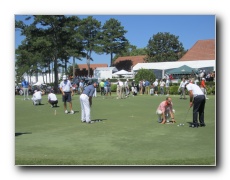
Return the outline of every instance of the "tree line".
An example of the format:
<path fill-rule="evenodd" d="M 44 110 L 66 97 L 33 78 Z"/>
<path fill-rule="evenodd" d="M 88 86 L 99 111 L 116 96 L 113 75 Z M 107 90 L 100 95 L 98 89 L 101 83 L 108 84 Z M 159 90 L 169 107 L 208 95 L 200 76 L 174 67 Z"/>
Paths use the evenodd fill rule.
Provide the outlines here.
<path fill-rule="evenodd" d="M 182 43 L 179 42 L 178 37 L 169 33 L 159 33 L 150 38 L 146 48 L 140 49 L 136 48 L 136 46 L 130 44 L 128 40 L 125 36 L 127 32 L 118 20 L 111 18 L 102 25 L 101 22 L 91 16 L 81 19 L 77 16 L 53 15 L 34 15 L 32 16 L 25 16 L 25 21 L 15 21 L 15 30 L 20 32 L 25 38 L 17 48 L 15 51 L 16 60 L 15 65 L 16 74 L 20 77 L 26 72 L 29 76 L 44 72 L 50 75 L 53 69 L 54 75 L 54 90 L 57 91 L 58 85 L 58 71 L 59 67 L 63 67 L 66 73 L 68 69 L 67 65 L 70 58 L 73 58 L 72 73 L 74 76 L 75 60 L 79 60 L 86 59 L 86 63 L 88 67 L 88 74 L 89 76 L 90 63 L 93 59 L 92 54 L 94 52 L 98 54 L 110 54 L 110 64 L 112 67 L 113 60 L 120 56 L 141 55 L 146 55 L 146 61 L 148 62 L 177 61 L 185 52 Z M 26 21 L 32 21 L 32 23 L 26 23 Z"/>

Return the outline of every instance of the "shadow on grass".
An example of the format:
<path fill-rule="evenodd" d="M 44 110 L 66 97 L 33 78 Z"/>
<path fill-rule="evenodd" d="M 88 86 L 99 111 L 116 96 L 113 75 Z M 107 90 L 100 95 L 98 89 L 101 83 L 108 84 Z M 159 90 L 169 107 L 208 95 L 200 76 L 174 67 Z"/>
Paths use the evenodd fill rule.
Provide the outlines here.
<path fill-rule="evenodd" d="M 90 121 L 97 122 L 101 122 L 105 120 L 106 120 L 108 119 L 104 119 L 96 118 L 98 119 L 94 119 Z"/>
<path fill-rule="evenodd" d="M 25 134 L 32 134 L 32 132 L 17 132 L 16 131 L 15 136 L 19 136 Z"/>

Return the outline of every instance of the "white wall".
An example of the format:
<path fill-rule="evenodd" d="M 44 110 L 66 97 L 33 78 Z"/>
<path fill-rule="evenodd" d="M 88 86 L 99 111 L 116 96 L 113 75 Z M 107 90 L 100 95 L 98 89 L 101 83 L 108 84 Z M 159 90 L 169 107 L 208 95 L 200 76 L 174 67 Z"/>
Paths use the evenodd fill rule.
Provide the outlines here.
<path fill-rule="evenodd" d="M 110 78 L 111 80 L 112 76 L 112 70 L 95 70 L 94 73 L 94 77 L 100 79 L 106 79 Z"/>

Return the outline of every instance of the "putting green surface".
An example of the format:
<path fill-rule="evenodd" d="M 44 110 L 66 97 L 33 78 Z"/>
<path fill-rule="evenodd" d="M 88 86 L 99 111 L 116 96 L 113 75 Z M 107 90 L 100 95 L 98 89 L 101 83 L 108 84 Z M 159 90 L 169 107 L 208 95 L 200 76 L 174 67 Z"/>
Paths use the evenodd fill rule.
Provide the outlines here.
<path fill-rule="evenodd" d="M 75 165 L 79 166 L 84 165 L 128 165 L 167 166 L 188 166 L 192 165 L 211 166 L 216 166 L 216 147 L 215 96 L 210 96 L 206 102 L 205 113 L 205 119 L 206 127 L 190 128 L 188 124 L 192 122 L 192 109 L 190 110 L 186 119 L 185 119 L 189 106 L 189 99 L 184 100 L 179 98 L 179 96 L 171 96 L 176 111 L 175 116 L 176 124 L 159 124 L 157 121 L 156 109 L 161 101 L 165 100 L 166 96 L 160 96 L 140 95 L 123 99 L 116 99 L 115 93 L 111 96 L 104 98 L 98 94 L 98 96 L 93 98 L 92 115 L 92 120 L 101 120 L 92 124 L 81 123 L 80 116 L 80 108 L 79 95 L 73 96 L 73 108 L 75 114 L 65 114 L 60 94 L 58 95 L 59 107 L 51 108 L 47 101 L 47 95 L 43 96 L 42 105 L 37 106 L 33 106 L 31 100 L 23 100 L 22 96 L 15 96 L 15 165 Z M 176 126 L 182 122 L 185 126 Z"/>

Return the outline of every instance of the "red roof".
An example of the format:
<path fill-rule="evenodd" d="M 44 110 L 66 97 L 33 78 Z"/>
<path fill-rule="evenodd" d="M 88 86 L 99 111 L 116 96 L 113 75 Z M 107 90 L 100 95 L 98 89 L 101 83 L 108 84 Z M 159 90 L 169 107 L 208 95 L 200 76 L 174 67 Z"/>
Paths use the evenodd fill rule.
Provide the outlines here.
<path fill-rule="evenodd" d="M 95 69 L 99 67 L 108 67 L 108 65 L 106 64 L 90 64 L 90 68 L 94 70 Z M 83 70 L 84 69 L 88 70 L 88 68 L 87 64 L 78 64 L 78 69 Z"/>
<path fill-rule="evenodd" d="M 192 48 L 188 50 L 184 56 L 180 59 L 177 61 L 183 61 L 200 60 L 215 60 L 216 58 L 216 52 L 215 39 L 210 39 L 212 40 L 199 40 L 194 44 Z"/>
<path fill-rule="evenodd" d="M 147 62 L 143 59 L 147 56 L 143 55 L 141 56 L 126 56 L 117 58 L 113 63 L 114 65 L 119 62 L 121 61 L 130 60 L 132 61 L 132 66 L 134 66 L 138 63 L 143 63 Z"/>

